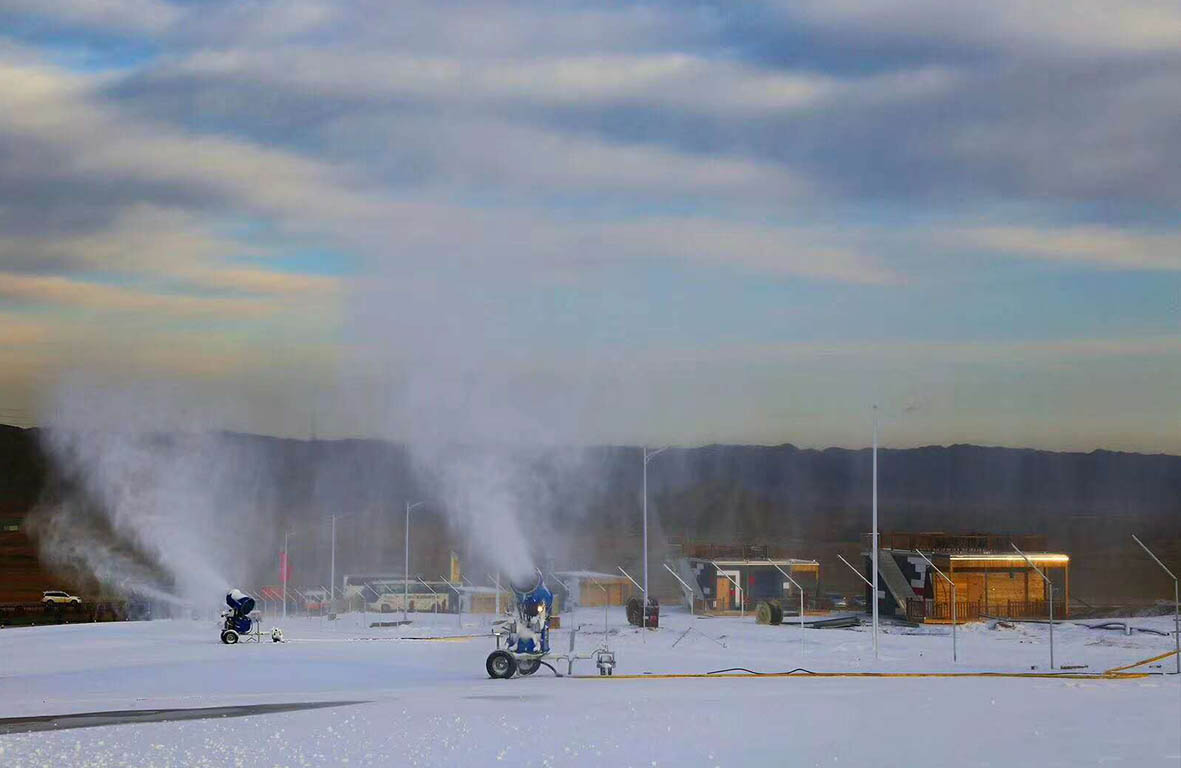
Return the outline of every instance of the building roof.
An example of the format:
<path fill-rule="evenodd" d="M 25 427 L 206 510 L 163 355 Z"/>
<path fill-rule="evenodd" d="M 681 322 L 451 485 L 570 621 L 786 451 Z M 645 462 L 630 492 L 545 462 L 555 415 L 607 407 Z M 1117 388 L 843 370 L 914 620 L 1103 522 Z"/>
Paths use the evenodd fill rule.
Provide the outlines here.
<path fill-rule="evenodd" d="M 1034 563 L 1068 563 L 1070 559 L 1069 555 L 1061 553 L 1026 553 L 1024 558 L 1019 554 L 1015 552 L 1010 554 L 1004 553 L 962 554 L 953 554 L 949 556 L 952 561 L 978 561 L 1001 562 L 1012 562 L 1016 564 L 1025 564 L 1025 558 Z"/>
<path fill-rule="evenodd" d="M 762 567 L 781 566 L 819 566 L 818 561 L 792 558 L 780 558 L 782 559 L 730 560 L 721 560 L 709 561 L 721 566 Z M 703 558 L 690 558 L 693 559 L 705 559 Z"/>
<path fill-rule="evenodd" d="M 614 574 L 583 570 L 576 570 L 574 571 L 557 571 L 553 574 L 562 578 L 572 578 L 602 581 L 627 581 L 626 577 L 619 574 Z"/>

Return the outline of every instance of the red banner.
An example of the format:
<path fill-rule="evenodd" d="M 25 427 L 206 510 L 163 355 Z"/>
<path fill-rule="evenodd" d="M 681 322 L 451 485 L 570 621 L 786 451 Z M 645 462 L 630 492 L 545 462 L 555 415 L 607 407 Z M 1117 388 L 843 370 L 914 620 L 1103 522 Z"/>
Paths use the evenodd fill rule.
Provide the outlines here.
<path fill-rule="evenodd" d="M 280 552 L 279 578 L 281 583 L 286 583 L 289 578 L 289 565 L 286 552 Z"/>

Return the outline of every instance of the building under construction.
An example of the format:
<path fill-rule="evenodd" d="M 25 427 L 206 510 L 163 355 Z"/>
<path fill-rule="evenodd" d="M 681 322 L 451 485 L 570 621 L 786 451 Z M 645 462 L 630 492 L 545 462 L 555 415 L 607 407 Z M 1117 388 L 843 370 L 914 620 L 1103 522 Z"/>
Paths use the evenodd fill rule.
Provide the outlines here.
<path fill-rule="evenodd" d="M 929 532 L 925 533 L 879 533 L 879 611 L 882 616 L 893 616 L 919 622 L 944 622 L 952 620 L 952 590 L 948 582 L 932 570 L 924 555 L 955 584 L 955 618 L 960 621 L 991 617 L 1004 618 L 1044 618 L 1050 615 L 1050 589 L 1038 572 L 1050 579 L 1053 585 L 1053 616 L 1069 616 L 1069 558 L 1067 554 L 1046 552 L 1046 537 L 1038 535 L 955 534 Z M 866 578 L 872 578 L 872 536 L 864 536 Z M 871 596 L 867 587 L 867 610 L 872 610 Z"/>

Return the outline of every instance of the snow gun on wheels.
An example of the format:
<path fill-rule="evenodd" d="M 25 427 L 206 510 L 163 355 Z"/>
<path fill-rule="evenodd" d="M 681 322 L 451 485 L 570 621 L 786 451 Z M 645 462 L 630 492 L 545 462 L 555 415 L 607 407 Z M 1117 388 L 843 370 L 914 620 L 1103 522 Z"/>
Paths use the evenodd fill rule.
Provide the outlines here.
<path fill-rule="evenodd" d="M 545 585 L 541 572 L 537 570 L 520 581 L 514 580 L 510 582 L 515 598 L 515 617 L 507 617 L 494 623 L 493 632 L 498 637 L 498 648 L 489 655 L 486 662 L 486 669 L 490 677 L 496 679 L 508 679 L 517 674 L 524 676 L 530 675 L 537 671 L 550 651 L 549 638 L 549 626 L 553 603 L 553 594 Z M 504 649 L 499 647 L 501 636 L 506 638 Z"/>
<path fill-rule="evenodd" d="M 221 642 L 228 645 L 236 644 L 241 640 L 249 642 L 261 642 L 261 630 L 257 616 L 253 614 L 256 603 L 253 598 L 237 589 L 232 589 L 226 596 L 225 600 L 230 609 L 221 613 L 222 623 Z M 273 642 L 282 642 L 282 632 L 277 628 L 272 628 L 270 635 Z"/>

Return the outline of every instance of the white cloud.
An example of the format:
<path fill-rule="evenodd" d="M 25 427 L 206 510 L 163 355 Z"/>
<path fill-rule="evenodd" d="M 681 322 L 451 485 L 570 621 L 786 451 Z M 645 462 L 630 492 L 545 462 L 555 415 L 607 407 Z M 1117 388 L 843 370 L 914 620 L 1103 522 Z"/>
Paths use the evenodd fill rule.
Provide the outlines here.
<path fill-rule="evenodd" d="M 1181 236 L 1175 233 L 1157 234 L 1142 231 L 1098 226 L 1032 227 L 992 226 L 953 230 L 937 238 L 943 246 L 952 249 L 975 249 L 1072 264 L 1086 264 L 1115 269 L 1181 271 Z"/>

